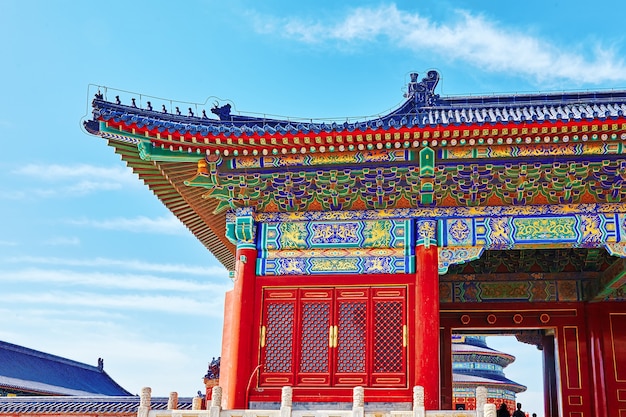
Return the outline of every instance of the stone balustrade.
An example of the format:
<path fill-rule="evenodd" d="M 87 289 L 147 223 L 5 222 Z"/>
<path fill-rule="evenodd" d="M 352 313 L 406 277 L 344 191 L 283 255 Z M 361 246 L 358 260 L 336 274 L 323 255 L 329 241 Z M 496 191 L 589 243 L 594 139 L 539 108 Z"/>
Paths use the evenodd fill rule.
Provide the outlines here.
<path fill-rule="evenodd" d="M 194 398 L 192 410 L 177 410 L 178 394 L 171 392 L 167 410 L 154 410 L 150 409 L 151 399 L 151 388 L 142 388 L 141 400 L 137 415 L 139 417 L 496 417 L 496 404 L 487 404 L 486 388 L 478 387 L 476 391 L 477 410 L 424 410 L 424 388 L 419 386 L 413 388 L 413 402 L 411 411 L 398 411 L 392 410 L 386 411 L 365 412 L 364 387 L 354 387 L 353 392 L 353 398 L 352 409 L 346 410 L 293 410 L 292 388 L 287 386 L 282 388 L 280 409 L 274 410 L 259 410 L 255 409 L 239 410 L 225 410 L 221 409 L 222 392 L 221 387 L 216 386 L 212 388 L 212 395 L 210 403 L 206 405 L 206 409 L 202 409 L 203 397 Z"/>

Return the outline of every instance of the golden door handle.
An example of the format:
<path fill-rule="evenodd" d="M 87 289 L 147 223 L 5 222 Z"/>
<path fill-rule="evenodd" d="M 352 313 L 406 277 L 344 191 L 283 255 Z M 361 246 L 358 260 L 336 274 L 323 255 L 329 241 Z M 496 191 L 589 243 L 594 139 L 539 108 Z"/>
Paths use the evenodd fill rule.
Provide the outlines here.
<path fill-rule="evenodd" d="M 406 347 L 408 343 L 408 332 L 407 325 L 403 325 L 403 347 Z"/>
<path fill-rule="evenodd" d="M 334 339 L 333 347 L 335 347 L 335 349 L 338 345 L 338 326 L 334 326 L 334 335 L 333 339 Z"/>
<path fill-rule="evenodd" d="M 329 348 L 333 348 L 334 342 L 334 326 L 330 326 L 329 329 Z"/>
<path fill-rule="evenodd" d="M 265 346 L 266 338 L 266 326 L 262 326 L 261 329 L 260 346 L 262 348 L 266 347 Z"/>

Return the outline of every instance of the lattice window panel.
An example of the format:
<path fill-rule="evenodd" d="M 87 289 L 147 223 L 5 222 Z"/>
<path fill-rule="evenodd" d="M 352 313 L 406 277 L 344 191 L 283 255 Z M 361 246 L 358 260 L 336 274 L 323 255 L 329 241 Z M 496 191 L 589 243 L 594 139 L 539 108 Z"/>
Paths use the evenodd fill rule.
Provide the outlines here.
<path fill-rule="evenodd" d="M 338 325 L 337 371 L 345 373 L 361 373 L 365 372 L 366 360 L 366 340 L 367 328 L 366 324 L 367 314 L 367 305 L 363 300 L 358 302 L 341 302 L 339 306 Z"/>
<path fill-rule="evenodd" d="M 303 304 L 302 309 L 302 335 L 300 365 L 300 372 L 311 372 L 324 373 L 329 372 L 329 340 L 328 333 L 330 325 L 330 303 L 322 303 L 308 302 Z"/>
<path fill-rule="evenodd" d="M 390 301 L 380 302 L 375 302 L 374 345 L 374 372 L 401 372 L 403 369 L 403 319 L 402 303 L 399 301 Z"/>
<path fill-rule="evenodd" d="M 265 359 L 265 372 L 292 372 L 292 366 L 294 327 L 294 304 L 290 303 L 275 303 L 267 305 L 267 327 Z"/>
<path fill-rule="evenodd" d="M 406 383 L 407 358 L 404 343 L 405 316 L 407 305 L 406 291 L 401 287 L 374 287 L 367 287 L 280 289 L 271 289 L 264 300 L 264 340 L 260 386 L 275 386 L 282 384 L 305 387 L 322 386 L 342 386 L 359 385 L 381 387 L 404 387 Z"/>

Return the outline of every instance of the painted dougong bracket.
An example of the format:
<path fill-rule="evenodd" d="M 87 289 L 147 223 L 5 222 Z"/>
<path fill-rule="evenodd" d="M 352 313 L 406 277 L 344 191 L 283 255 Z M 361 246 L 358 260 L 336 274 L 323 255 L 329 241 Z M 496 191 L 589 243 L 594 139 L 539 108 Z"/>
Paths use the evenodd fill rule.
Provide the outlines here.
<path fill-rule="evenodd" d="M 598 282 L 597 292 L 591 297 L 589 301 L 603 301 L 609 297 L 614 291 L 626 285 L 626 258 L 621 258 L 616 261 L 603 272 Z"/>
<path fill-rule="evenodd" d="M 469 262 L 480 258 L 484 251 L 484 246 L 472 246 L 468 247 L 438 247 L 438 266 L 439 274 L 443 275 L 447 273 L 450 266 Z"/>
<path fill-rule="evenodd" d="M 229 241 L 237 246 L 238 249 L 243 248 L 250 248 L 255 249 L 256 245 L 255 241 L 256 237 L 256 223 L 254 219 L 254 211 L 250 208 L 241 208 L 236 210 L 235 214 L 236 216 L 234 221 L 228 221 L 226 224 L 226 236 Z"/>

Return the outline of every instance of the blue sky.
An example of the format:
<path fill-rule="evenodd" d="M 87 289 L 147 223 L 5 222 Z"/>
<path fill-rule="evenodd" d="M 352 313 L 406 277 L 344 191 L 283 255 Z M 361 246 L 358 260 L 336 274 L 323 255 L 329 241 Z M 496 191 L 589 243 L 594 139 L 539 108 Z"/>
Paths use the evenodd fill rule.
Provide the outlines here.
<path fill-rule="evenodd" d="M 442 76 L 437 93 L 447 95 L 507 92 L 626 88 L 624 5 L 618 1 L 603 2 L 604 7 L 590 7 L 589 2 L 548 0 L 518 2 L 422 0 L 393 2 L 279 1 L 110 1 L 106 2 L 4 0 L 0 2 L 0 269 L 0 339 L 96 365 L 98 356 L 105 358 L 105 370 L 133 394 L 149 384 L 158 396 L 174 390 L 187 397 L 203 387 L 201 379 L 211 358 L 220 354 L 223 294 L 230 286 L 226 271 L 126 168 L 104 141 L 87 135 L 80 129 L 96 85 L 210 107 L 215 99 L 232 101 L 238 111 L 305 117 L 357 117 L 383 113 L 399 104 L 410 72 L 438 69 Z M 536 353 L 536 367 L 522 366 L 522 370 L 541 376 L 540 357 Z M 534 385 L 511 373 L 511 377 L 529 386 Z"/>

